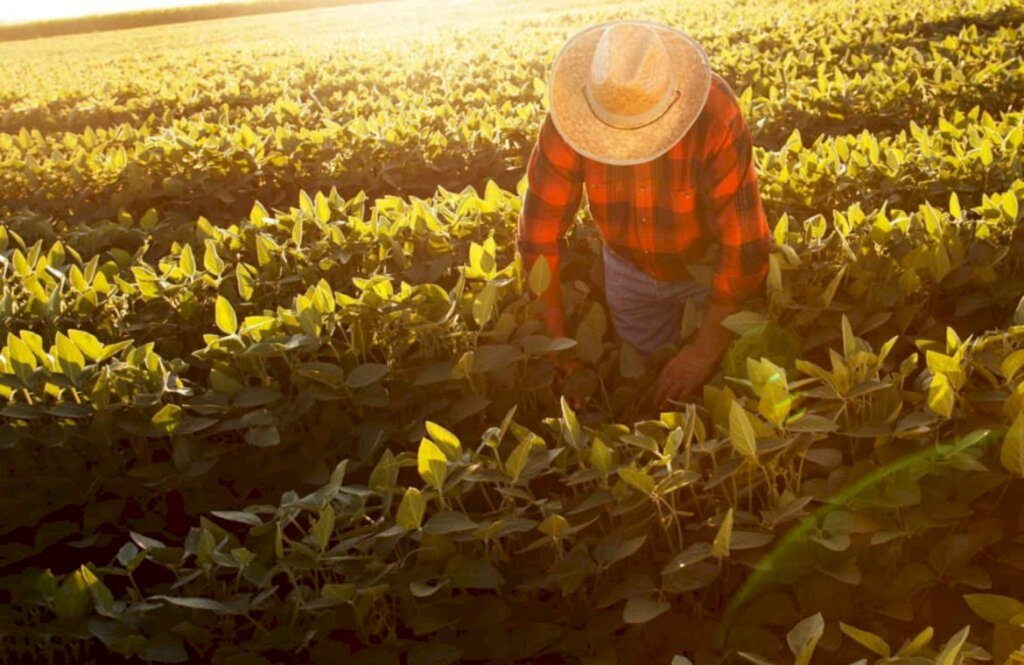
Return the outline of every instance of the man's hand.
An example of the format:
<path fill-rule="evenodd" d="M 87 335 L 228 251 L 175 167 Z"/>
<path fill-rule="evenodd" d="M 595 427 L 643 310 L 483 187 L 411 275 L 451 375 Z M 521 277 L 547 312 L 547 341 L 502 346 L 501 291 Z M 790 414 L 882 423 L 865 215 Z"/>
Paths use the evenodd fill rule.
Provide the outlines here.
<path fill-rule="evenodd" d="M 696 345 L 692 344 L 683 348 L 663 369 L 655 385 L 654 403 L 660 408 L 667 408 L 671 405 L 668 400 L 679 400 L 689 395 L 702 386 L 713 372 L 717 359 L 704 351 Z"/>
<path fill-rule="evenodd" d="M 654 403 L 661 408 L 671 407 L 669 400 L 680 400 L 702 387 L 705 381 L 710 377 L 734 336 L 732 332 L 722 326 L 720 322 L 738 309 L 735 305 L 729 306 L 710 304 L 702 325 L 693 343 L 685 347 L 665 366 L 655 386 Z"/>

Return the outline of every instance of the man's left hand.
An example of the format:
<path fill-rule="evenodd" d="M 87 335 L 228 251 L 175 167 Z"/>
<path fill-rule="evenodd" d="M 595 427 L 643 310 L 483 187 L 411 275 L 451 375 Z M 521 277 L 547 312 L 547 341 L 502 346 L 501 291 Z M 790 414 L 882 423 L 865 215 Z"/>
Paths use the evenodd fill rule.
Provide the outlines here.
<path fill-rule="evenodd" d="M 669 400 L 678 400 L 689 395 L 702 386 L 713 372 L 717 359 L 711 354 L 692 344 L 683 348 L 663 369 L 655 385 L 654 404 L 661 408 L 670 407 Z"/>

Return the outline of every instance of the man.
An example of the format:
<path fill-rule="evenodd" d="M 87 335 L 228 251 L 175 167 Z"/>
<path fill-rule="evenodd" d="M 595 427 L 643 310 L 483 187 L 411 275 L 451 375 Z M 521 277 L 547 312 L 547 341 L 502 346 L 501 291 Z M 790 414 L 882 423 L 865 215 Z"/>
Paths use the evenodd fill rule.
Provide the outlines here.
<path fill-rule="evenodd" d="M 565 328 L 558 276 L 559 241 L 573 222 L 585 185 L 590 211 L 603 240 L 606 298 L 615 334 L 646 357 L 660 345 L 678 342 L 682 312 L 688 298 L 708 307 L 696 338 L 667 363 L 656 383 L 655 402 L 662 407 L 695 391 L 711 376 L 733 336 L 720 322 L 760 288 L 767 271 L 771 238 L 760 200 L 750 135 L 733 92 L 722 78 L 711 72 L 706 54 L 692 38 L 668 26 L 642 21 L 619 21 L 586 28 L 570 39 L 553 62 L 548 83 L 549 110 L 527 168 L 527 188 L 518 227 L 517 246 L 528 269 L 540 256 L 547 260 L 554 279 L 540 298 L 546 305 L 543 316 L 550 333 L 563 337 Z M 693 279 L 687 268 L 717 246 L 718 252 L 710 288 Z"/>

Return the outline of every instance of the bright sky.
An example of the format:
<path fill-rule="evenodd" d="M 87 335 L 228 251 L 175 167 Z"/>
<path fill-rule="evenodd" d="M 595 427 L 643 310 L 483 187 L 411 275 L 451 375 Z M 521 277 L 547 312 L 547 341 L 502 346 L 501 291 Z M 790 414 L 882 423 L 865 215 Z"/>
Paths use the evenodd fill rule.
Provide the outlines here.
<path fill-rule="evenodd" d="M 26 0 L 0 0 L 0 23 L 12 23 L 99 14 L 110 14 L 129 11 L 230 2 L 237 2 L 242 0 Z"/>

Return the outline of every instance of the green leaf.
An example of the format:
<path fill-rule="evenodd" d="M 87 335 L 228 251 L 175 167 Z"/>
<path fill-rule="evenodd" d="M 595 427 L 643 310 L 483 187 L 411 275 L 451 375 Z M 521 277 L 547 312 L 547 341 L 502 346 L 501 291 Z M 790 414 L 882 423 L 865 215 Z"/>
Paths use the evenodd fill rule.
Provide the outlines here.
<path fill-rule="evenodd" d="M 486 373 L 506 370 L 508 366 L 522 358 L 522 352 L 516 347 L 506 344 L 479 345 L 473 353 L 472 373 Z"/>
<path fill-rule="evenodd" d="M 506 460 L 504 466 L 504 470 L 513 482 L 517 481 L 525 467 L 534 444 L 532 440 L 528 438 L 519 443 Z"/>
<path fill-rule="evenodd" d="M 447 584 L 447 580 L 442 580 L 437 582 L 423 581 L 415 581 L 410 583 L 409 588 L 412 595 L 416 598 L 425 598 L 431 596 L 441 589 Z"/>
<path fill-rule="evenodd" d="M 1007 432 L 1002 443 L 1000 453 L 1000 461 L 1006 469 L 1020 476 L 1024 476 L 1024 411 L 1020 412 Z"/>
<path fill-rule="evenodd" d="M 564 396 L 561 396 L 560 401 L 562 416 L 561 422 L 563 435 L 573 447 L 579 448 L 585 441 L 582 429 L 575 413 L 571 408 Z"/>
<path fill-rule="evenodd" d="M 205 249 L 203 263 L 205 270 L 219 277 L 225 266 L 224 261 L 219 256 L 215 242 L 211 239 L 205 239 Z"/>
<path fill-rule="evenodd" d="M 991 594 L 968 594 L 963 596 L 968 605 L 979 617 L 993 624 L 1000 624 L 1009 623 L 1013 617 L 1024 612 L 1024 603 L 1013 598 Z"/>
<path fill-rule="evenodd" d="M 946 643 L 934 661 L 934 665 L 956 665 L 958 657 L 969 633 L 969 626 L 965 626 Z"/>
<path fill-rule="evenodd" d="M 756 458 L 756 437 L 753 427 L 745 410 L 734 400 L 730 405 L 729 420 L 729 438 L 734 449 L 740 454 L 749 459 Z"/>
<path fill-rule="evenodd" d="M 436 489 L 440 491 L 447 476 L 447 458 L 441 449 L 427 438 L 423 438 L 420 443 L 417 456 L 417 465 L 418 471 L 423 480 Z"/>
<path fill-rule="evenodd" d="M 322 192 L 318 192 L 315 198 L 315 212 L 316 218 L 321 224 L 325 224 L 329 222 L 331 217 L 331 212 L 328 199 Z"/>
<path fill-rule="evenodd" d="M 457 511 L 447 510 L 434 514 L 423 528 L 425 532 L 434 535 L 444 535 L 455 533 L 464 532 L 477 529 L 480 526 L 464 513 Z"/>
<path fill-rule="evenodd" d="M 364 388 L 380 381 L 388 372 L 388 366 L 384 364 L 369 363 L 356 366 L 348 375 L 344 381 L 349 388 L 356 389 Z"/>
<path fill-rule="evenodd" d="M 850 322 L 845 313 L 841 319 L 841 324 L 843 344 L 843 354 L 846 359 L 851 359 L 855 353 L 859 350 Z"/>
<path fill-rule="evenodd" d="M 194 276 L 196 269 L 196 262 L 191 245 L 185 244 L 182 249 L 179 258 L 179 268 L 185 276 L 190 277 Z"/>
<path fill-rule="evenodd" d="M 322 552 L 327 547 L 330 538 L 334 531 L 336 519 L 335 512 L 332 505 L 328 502 L 323 508 L 319 517 L 312 530 L 313 540 Z"/>
<path fill-rule="evenodd" d="M 796 656 L 795 665 L 808 665 L 815 649 L 824 631 L 824 622 L 822 614 L 818 613 L 799 622 L 787 635 L 786 639 L 791 652 Z"/>
<path fill-rule="evenodd" d="M 770 422 L 777 427 L 782 427 L 789 415 L 793 399 L 784 382 L 779 379 L 772 379 L 765 384 L 762 390 L 758 405 L 758 411 Z"/>
<path fill-rule="evenodd" d="M 341 584 L 335 583 L 327 583 L 320 589 L 321 598 L 331 600 L 340 603 L 350 603 L 355 599 L 357 590 L 355 584 L 351 583 L 345 583 Z"/>
<path fill-rule="evenodd" d="M 822 293 L 820 298 L 821 304 L 825 307 L 829 307 L 837 291 L 846 272 L 847 268 L 845 265 L 837 273 L 830 282 Z"/>
<path fill-rule="evenodd" d="M 258 201 L 256 201 L 251 210 L 250 215 L 250 221 L 257 227 L 261 226 L 263 221 L 269 217 L 269 214 L 265 207 Z"/>
<path fill-rule="evenodd" d="M 570 527 L 569 523 L 563 516 L 556 514 L 551 514 L 545 518 L 538 527 L 539 531 L 554 538 L 561 538 Z"/>
<path fill-rule="evenodd" d="M 645 623 L 652 620 L 670 609 L 671 605 L 670 603 L 648 595 L 630 597 L 623 608 L 623 621 L 628 624 L 638 624 Z"/>
<path fill-rule="evenodd" d="M 946 375 L 940 373 L 933 376 L 929 389 L 928 396 L 928 406 L 930 410 L 936 414 L 946 418 L 951 417 L 956 400 L 955 392 Z"/>
<path fill-rule="evenodd" d="M 613 532 L 599 541 L 593 550 L 593 557 L 595 561 L 607 565 L 631 557 L 646 541 L 645 535 L 623 540 L 621 532 Z"/>
<path fill-rule="evenodd" d="M 1007 383 L 1012 382 L 1016 375 L 1024 365 L 1024 348 L 1011 353 L 1003 359 L 1000 368 L 1003 376 Z"/>
<path fill-rule="evenodd" d="M 426 497 L 416 488 L 410 487 L 406 489 L 396 515 L 396 523 L 402 527 L 411 530 L 420 529 L 425 512 L 427 502 Z"/>
<path fill-rule="evenodd" d="M 531 292 L 537 296 L 541 295 L 551 286 L 552 276 L 551 268 L 546 257 L 542 255 L 537 257 L 530 269 L 527 281 L 528 286 Z"/>
<path fill-rule="evenodd" d="M 454 462 L 460 460 L 462 452 L 460 441 L 457 436 L 437 423 L 430 421 L 425 421 L 425 427 L 428 435 L 445 453 L 449 460 Z"/>
<path fill-rule="evenodd" d="M 934 629 L 929 626 L 924 629 L 902 647 L 899 651 L 897 655 L 901 657 L 911 657 L 916 655 L 924 649 L 930 642 L 934 634 Z"/>
<path fill-rule="evenodd" d="M 163 600 L 173 605 L 193 609 L 211 611 L 224 614 L 231 614 L 236 613 L 224 604 L 213 599 L 197 597 L 181 597 L 162 595 L 157 595 L 150 598 Z"/>
<path fill-rule="evenodd" d="M 596 437 L 592 439 L 590 454 L 590 461 L 593 467 L 602 473 L 606 473 L 610 472 L 614 465 L 612 450 L 599 438 Z"/>
<path fill-rule="evenodd" d="M 1012 189 L 1002 194 L 1000 203 L 1008 222 L 1013 223 L 1017 221 L 1019 210 L 1019 202 L 1015 192 Z"/>
<path fill-rule="evenodd" d="M 58 589 L 53 601 L 53 609 L 56 615 L 61 618 L 76 618 L 83 615 L 88 608 L 90 596 L 87 580 L 80 569 L 66 576 Z"/>
<path fill-rule="evenodd" d="M 215 319 L 217 327 L 223 332 L 228 335 L 232 335 L 236 333 L 238 326 L 237 316 L 233 307 L 227 299 L 218 295 L 215 308 Z"/>
<path fill-rule="evenodd" d="M 873 633 L 859 629 L 846 623 L 840 622 L 840 630 L 849 637 L 881 657 L 886 658 L 891 657 L 891 651 L 889 645 L 879 636 Z"/>
<path fill-rule="evenodd" d="M 732 535 L 734 519 L 733 509 L 731 507 L 727 512 L 716 534 L 716 536 L 712 544 L 711 555 L 720 558 L 728 556 L 732 539 Z"/>
<path fill-rule="evenodd" d="M 243 300 L 248 301 L 251 299 L 254 292 L 254 281 L 252 277 L 250 269 L 246 267 L 243 263 L 236 264 L 236 276 L 237 288 L 239 295 Z"/>
<path fill-rule="evenodd" d="M 740 311 L 726 317 L 722 320 L 721 325 L 735 333 L 741 335 L 754 328 L 767 322 L 767 319 L 760 313 L 749 311 Z"/>
<path fill-rule="evenodd" d="M 472 314 L 475 322 L 481 327 L 485 326 L 491 319 L 497 299 L 498 289 L 496 282 L 487 282 L 472 303 Z"/>
<path fill-rule="evenodd" d="M 78 347 L 86 357 L 93 361 L 98 361 L 102 357 L 105 346 L 93 334 L 80 330 L 72 329 L 67 333 L 70 338 Z"/>
<path fill-rule="evenodd" d="M 949 207 L 949 211 L 952 217 L 956 219 L 963 219 L 963 214 L 957 193 L 953 191 L 950 196 Z"/>
<path fill-rule="evenodd" d="M 835 421 L 825 417 L 804 412 L 798 415 L 786 423 L 786 429 L 791 432 L 800 432 L 823 433 L 836 431 L 840 428 Z"/>
<path fill-rule="evenodd" d="M 245 439 L 247 443 L 253 446 L 262 448 L 275 446 L 281 443 L 280 434 L 276 426 L 261 426 L 250 429 L 246 434 Z"/>
<path fill-rule="evenodd" d="M 627 467 L 623 467 L 618 470 L 618 474 L 625 483 L 642 493 L 649 496 L 653 494 L 656 484 L 655 480 L 643 470 L 638 468 L 634 465 Z"/>
<path fill-rule="evenodd" d="M 62 372 L 73 381 L 77 380 L 84 368 L 85 364 L 85 358 L 79 348 L 70 338 L 59 332 L 56 337 L 57 360 Z"/>
<path fill-rule="evenodd" d="M 161 432 L 168 435 L 176 431 L 182 420 L 184 415 L 183 410 L 178 406 L 174 404 L 166 404 L 152 417 L 152 424 Z"/>
<path fill-rule="evenodd" d="M 260 517 L 254 513 L 242 511 L 212 511 L 211 514 L 215 516 L 228 521 L 235 522 L 252 526 L 258 526 L 264 523 Z"/>

